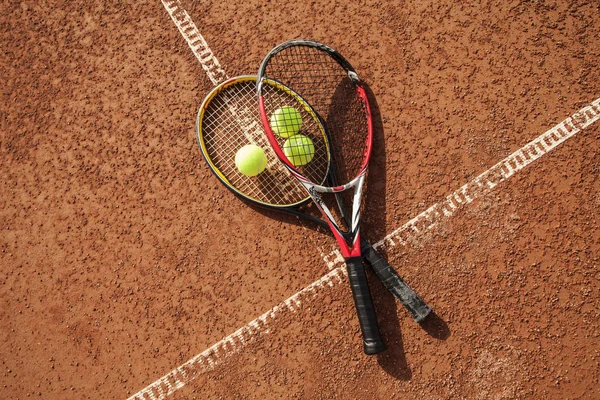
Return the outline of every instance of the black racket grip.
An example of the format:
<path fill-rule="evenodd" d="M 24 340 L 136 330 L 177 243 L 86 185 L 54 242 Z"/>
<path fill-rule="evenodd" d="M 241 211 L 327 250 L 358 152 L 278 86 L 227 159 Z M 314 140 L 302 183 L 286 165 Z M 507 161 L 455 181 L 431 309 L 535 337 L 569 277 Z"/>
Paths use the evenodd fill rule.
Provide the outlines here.
<path fill-rule="evenodd" d="M 382 283 L 403 305 L 412 315 L 415 321 L 419 323 L 423 321 L 430 313 L 433 310 L 418 296 L 414 290 L 409 287 L 397 273 L 372 247 L 368 242 L 361 238 L 361 249 L 363 257 L 367 260 Z"/>
<path fill-rule="evenodd" d="M 363 338 L 364 352 L 369 355 L 377 354 L 385 350 L 385 345 L 380 335 L 376 315 L 371 296 L 365 271 L 361 257 L 351 257 L 346 259 L 348 275 Z"/>

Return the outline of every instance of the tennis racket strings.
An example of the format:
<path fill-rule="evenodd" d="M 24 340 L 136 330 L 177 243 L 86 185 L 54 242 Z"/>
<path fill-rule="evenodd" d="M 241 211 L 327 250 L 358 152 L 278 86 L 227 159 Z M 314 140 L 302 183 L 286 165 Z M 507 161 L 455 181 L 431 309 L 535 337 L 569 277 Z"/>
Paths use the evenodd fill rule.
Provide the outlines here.
<path fill-rule="evenodd" d="M 263 73 L 264 77 L 275 77 L 277 81 L 295 93 L 315 111 L 327 133 L 321 140 L 327 141 L 334 175 L 339 184 L 347 183 L 357 176 L 365 166 L 366 145 L 369 133 L 368 120 L 368 110 L 361 98 L 357 93 L 356 85 L 347 70 L 335 59 L 317 48 L 309 46 L 292 46 L 283 49 L 275 54 L 266 65 Z M 268 115 L 272 115 L 277 109 L 286 105 L 281 102 L 282 98 L 273 98 L 268 91 L 263 90 L 262 94 L 265 100 L 265 110 Z M 304 174 L 304 170 L 299 168 L 299 172 L 314 183 L 319 185 L 320 181 Z M 317 137 L 322 133 L 310 131 L 314 126 L 307 126 L 306 131 L 312 133 L 311 139 Z"/>
<path fill-rule="evenodd" d="M 256 77 L 247 76 L 233 79 L 223 84 L 219 89 L 206 98 L 199 110 L 198 120 L 199 144 L 203 149 L 203 153 L 213 171 L 230 186 L 259 203 L 292 205 L 306 200 L 306 192 L 299 182 L 291 178 L 289 171 L 281 165 L 268 142 L 261 125 L 256 103 Z M 235 153 L 246 144 L 254 144 L 266 151 L 267 165 L 264 171 L 255 177 L 249 177 L 243 174 L 235 167 Z"/>

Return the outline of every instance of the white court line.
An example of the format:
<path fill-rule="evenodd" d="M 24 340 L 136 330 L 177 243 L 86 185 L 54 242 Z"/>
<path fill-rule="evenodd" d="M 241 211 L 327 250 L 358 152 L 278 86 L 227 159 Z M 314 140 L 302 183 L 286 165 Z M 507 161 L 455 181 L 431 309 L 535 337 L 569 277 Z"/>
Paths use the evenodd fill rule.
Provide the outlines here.
<path fill-rule="evenodd" d="M 343 276 L 344 270 L 340 269 L 334 269 L 315 282 L 303 289 L 228 336 L 221 340 L 137 393 L 128 398 L 128 400 L 137 400 L 146 399 L 156 400 L 165 398 L 202 374 L 210 371 L 225 359 L 238 352 L 256 338 L 269 332 L 268 327 L 270 321 L 274 320 L 286 310 L 294 312 L 301 306 L 304 299 L 317 296 L 320 289 L 327 285 L 331 286 L 344 280 Z"/>
<path fill-rule="evenodd" d="M 162 3 L 195 56 L 196 56 L 211 82 L 216 86 L 228 79 L 228 76 L 187 12 L 182 6 L 179 0 L 161 0 Z M 267 167 L 271 167 L 279 162 L 275 154 L 270 146 L 259 121 L 247 122 L 242 118 L 237 118 L 237 112 L 234 107 L 229 106 L 229 110 L 239 123 L 249 143 L 255 144 L 267 150 L 268 160 Z"/>
<path fill-rule="evenodd" d="M 228 77 L 219 62 L 185 9 L 183 9 L 179 0 L 160 0 L 175 24 L 205 71 L 208 77 L 215 86 L 227 79 Z"/>
<path fill-rule="evenodd" d="M 432 206 L 375 244 L 374 247 L 404 245 L 421 233 L 432 228 L 444 218 L 449 218 L 459 209 L 486 193 L 528 165 L 600 119 L 600 98 L 599 98 L 521 148 L 445 198 L 445 200 Z M 345 280 L 346 271 L 343 262 L 341 255 L 337 250 L 323 257 L 331 271 L 313 283 L 199 354 L 132 396 L 127 400 L 153 400 L 164 399 L 202 374 L 212 370 L 227 358 L 239 352 L 249 343 L 258 337 L 269 332 L 269 323 L 287 310 L 294 312 L 302 305 L 303 300 L 318 296 L 320 291 L 326 285 L 332 286 Z M 179 1 L 169 1 L 161 0 L 167 11 L 194 52 L 213 83 L 217 84 L 226 77 L 225 73 Z"/>

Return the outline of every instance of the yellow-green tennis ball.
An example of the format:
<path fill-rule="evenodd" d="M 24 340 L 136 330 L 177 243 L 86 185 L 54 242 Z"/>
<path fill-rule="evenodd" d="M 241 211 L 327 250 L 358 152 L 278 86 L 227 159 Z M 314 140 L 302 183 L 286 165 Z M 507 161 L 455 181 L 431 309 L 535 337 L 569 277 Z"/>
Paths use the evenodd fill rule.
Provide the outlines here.
<path fill-rule="evenodd" d="M 284 106 L 277 109 L 271 116 L 270 121 L 270 125 L 274 133 L 284 138 L 288 138 L 299 132 L 302 126 L 302 118 L 300 112 L 295 108 L 291 106 Z"/>
<path fill-rule="evenodd" d="M 261 147 L 251 144 L 244 146 L 238 150 L 235 156 L 235 164 L 238 170 L 243 174 L 249 177 L 252 177 L 257 175 L 264 171 L 267 163 L 267 159 L 264 151 Z"/>
<path fill-rule="evenodd" d="M 301 134 L 297 134 L 287 139 L 283 146 L 283 151 L 286 156 L 294 166 L 301 166 L 310 162 L 314 156 L 314 146 L 311 139 Z"/>

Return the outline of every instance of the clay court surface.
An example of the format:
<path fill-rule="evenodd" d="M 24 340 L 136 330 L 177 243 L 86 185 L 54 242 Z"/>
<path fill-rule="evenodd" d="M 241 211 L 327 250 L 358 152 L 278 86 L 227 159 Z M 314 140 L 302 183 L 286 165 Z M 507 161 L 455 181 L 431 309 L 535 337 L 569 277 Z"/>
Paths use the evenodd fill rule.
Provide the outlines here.
<path fill-rule="evenodd" d="M 358 399 L 600 399 L 600 122 L 596 123 L 600 93 L 600 8 L 595 1 L 371 1 L 249 2 L 189 1 L 169 3 L 188 13 L 227 75 L 255 74 L 264 55 L 276 44 L 292 38 L 314 39 L 333 46 L 349 59 L 370 88 L 375 104 L 375 143 L 362 226 L 364 236 L 377 243 L 553 127 L 588 106 L 583 129 L 488 190 L 481 191 L 405 241 L 389 240 L 379 249 L 393 267 L 436 311 L 422 326 L 370 275 L 379 323 L 389 350 L 379 356 L 365 356 L 346 276 L 335 277 L 273 315 L 264 325 L 247 330 L 244 337 L 221 347 L 180 375 L 169 399 Z M 3 2 L 0 8 L 2 103 L 0 111 L 0 398 L 88 399 L 164 398 L 165 388 L 155 382 L 329 273 L 336 241 L 306 222 L 249 208 L 219 184 L 202 158 L 195 139 L 195 116 L 202 99 L 214 85 L 161 2 L 94 2 Z M 152 395 L 139 392 L 155 384 Z"/>

